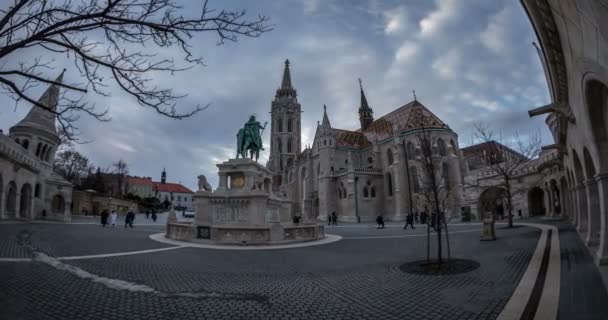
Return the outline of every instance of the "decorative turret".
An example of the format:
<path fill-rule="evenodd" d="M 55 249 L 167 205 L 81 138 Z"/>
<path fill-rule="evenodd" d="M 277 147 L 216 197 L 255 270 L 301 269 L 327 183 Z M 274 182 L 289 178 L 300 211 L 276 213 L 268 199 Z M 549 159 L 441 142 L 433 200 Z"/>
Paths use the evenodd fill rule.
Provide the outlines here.
<path fill-rule="evenodd" d="M 369 125 L 374 121 L 373 115 L 373 111 L 369 106 L 362 87 L 362 83 L 361 79 L 359 79 L 361 98 L 359 110 L 359 116 L 360 120 L 361 128 L 362 131 L 366 130 Z"/>
<path fill-rule="evenodd" d="M 323 117 L 322 124 L 321 123 L 322 128 L 326 129 L 331 128 L 331 125 L 328 118 L 326 110 L 326 105 L 324 105 L 324 113 Z"/>
<path fill-rule="evenodd" d="M 47 89 L 38 100 L 39 104 L 45 106 L 48 110 L 37 105 L 33 105 L 27 115 L 17 124 L 10 129 L 10 136 L 31 154 L 43 161 L 48 162 L 53 161 L 55 152 L 61 141 L 58 135 L 55 122 L 57 116 L 53 113 L 57 110 L 60 92 L 60 85 L 63 80 L 64 70 Z"/>

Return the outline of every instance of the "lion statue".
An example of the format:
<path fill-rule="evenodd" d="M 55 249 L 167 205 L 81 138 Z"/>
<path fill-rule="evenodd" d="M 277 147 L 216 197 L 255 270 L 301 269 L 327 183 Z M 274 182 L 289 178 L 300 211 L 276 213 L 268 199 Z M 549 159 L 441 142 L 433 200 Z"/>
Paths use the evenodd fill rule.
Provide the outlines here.
<path fill-rule="evenodd" d="M 210 184 L 208 182 L 206 178 L 206 176 L 201 174 L 201 175 L 198 176 L 198 191 L 212 192 L 212 188 Z"/>

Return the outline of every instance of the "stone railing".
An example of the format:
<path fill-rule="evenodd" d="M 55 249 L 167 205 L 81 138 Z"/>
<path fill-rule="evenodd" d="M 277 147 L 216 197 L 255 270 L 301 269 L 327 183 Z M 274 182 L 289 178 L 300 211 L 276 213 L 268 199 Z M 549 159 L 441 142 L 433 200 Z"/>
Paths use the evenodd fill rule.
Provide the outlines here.
<path fill-rule="evenodd" d="M 353 170 L 357 173 L 370 173 L 377 174 L 382 172 L 382 170 L 381 169 L 373 168 L 357 168 Z"/>
<path fill-rule="evenodd" d="M 37 170 L 40 170 L 40 161 L 34 157 L 28 154 L 26 150 L 7 136 L 3 134 L 0 134 L 0 154 L 19 163 L 23 164 Z"/>

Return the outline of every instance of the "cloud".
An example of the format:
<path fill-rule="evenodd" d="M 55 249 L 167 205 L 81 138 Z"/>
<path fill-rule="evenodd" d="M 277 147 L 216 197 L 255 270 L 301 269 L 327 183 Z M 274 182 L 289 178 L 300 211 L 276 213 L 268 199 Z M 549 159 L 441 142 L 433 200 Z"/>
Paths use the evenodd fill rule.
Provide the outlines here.
<path fill-rule="evenodd" d="M 419 48 L 415 43 L 410 41 L 406 41 L 399 47 L 395 55 L 395 58 L 396 62 L 404 62 L 409 61 L 415 57 L 418 52 Z"/>
<path fill-rule="evenodd" d="M 400 6 L 383 12 L 385 23 L 384 32 L 387 34 L 396 34 L 403 33 L 407 30 L 408 20 L 408 16 L 406 8 L 404 6 Z"/>
<path fill-rule="evenodd" d="M 511 36 L 511 23 L 513 20 L 514 10 L 510 7 L 505 7 L 505 8 L 490 18 L 490 22 L 485 30 L 481 33 L 480 38 L 482 44 L 487 48 L 496 54 L 502 56 L 507 56 L 511 54 L 509 43 L 509 39 Z"/>
<path fill-rule="evenodd" d="M 455 0 L 436 0 L 436 10 L 431 12 L 419 22 L 420 34 L 421 37 L 429 37 L 435 35 L 440 32 L 449 24 L 449 22 L 456 18 L 458 13 L 459 6 L 459 1 Z"/>

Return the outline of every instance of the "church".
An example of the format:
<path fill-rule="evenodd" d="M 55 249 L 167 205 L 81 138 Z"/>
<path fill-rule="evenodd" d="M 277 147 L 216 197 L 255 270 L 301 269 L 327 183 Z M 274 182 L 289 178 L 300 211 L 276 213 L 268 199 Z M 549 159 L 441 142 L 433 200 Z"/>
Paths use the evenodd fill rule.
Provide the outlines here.
<path fill-rule="evenodd" d="M 275 173 L 274 189 L 294 202 L 292 212 L 306 220 L 327 220 L 327 216 L 335 212 L 341 222 L 357 222 L 374 221 L 379 214 L 389 221 L 403 221 L 409 213 L 431 210 L 420 202 L 422 172 L 418 133 L 422 130 L 429 132 L 435 148 L 441 157 L 441 168 L 446 186 L 451 190 L 446 206 L 446 218 L 459 219 L 462 204 L 463 160 L 458 145 L 457 135 L 450 127 L 416 99 L 375 120 L 373 110 L 367 100 L 360 81 L 360 106 L 352 108 L 358 110 L 360 125 L 357 130 L 347 130 L 333 127 L 325 106 L 321 122 L 317 126 L 313 145 L 302 150 L 301 142 L 301 108 L 291 78 L 290 64 L 287 59 L 284 68 L 282 82 L 271 105 L 271 131 L 270 154 L 267 168 Z"/>
<path fill-rule="evenodd" d="M 18 123 L 10 128 L 8 136 L 0 130 L 0 220 L 17 219 L 23 220 L 46 219 L 70 222 L 71 218 L 72 184 L 67 181 L 53 170 L 53 161 L 61 140 L 57 132 L 54 113 L 34 105 L 26 116 Z M 51 84 L 39 99 L 38 102 L 52 110 L 56 110 L 60 92 L 60 87 L 55 84 Z M 63 77 L 63 71 L 54 82 L 62 83 Z"/>

